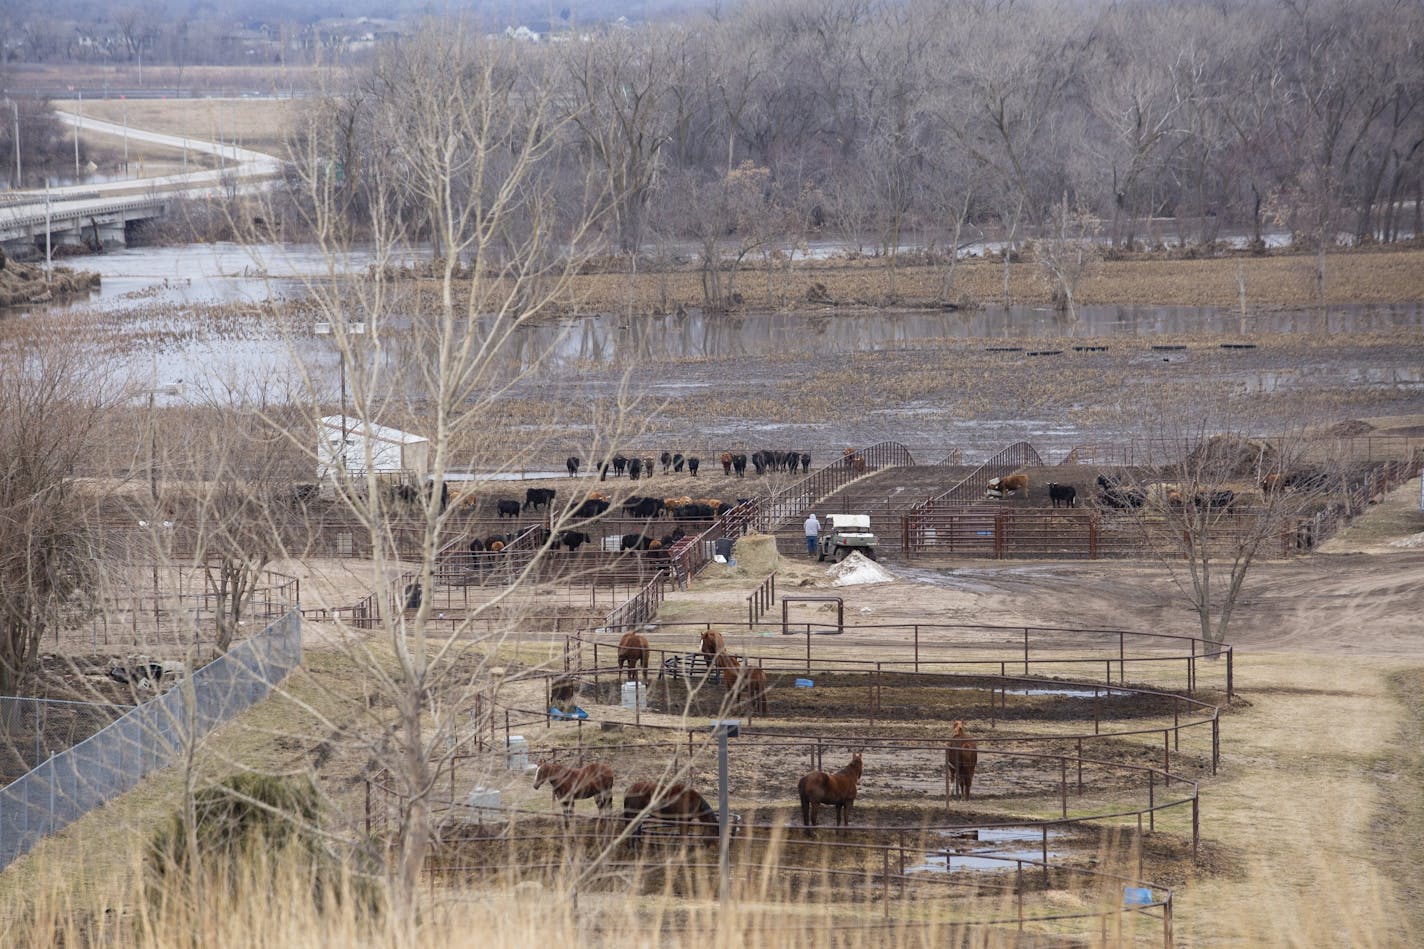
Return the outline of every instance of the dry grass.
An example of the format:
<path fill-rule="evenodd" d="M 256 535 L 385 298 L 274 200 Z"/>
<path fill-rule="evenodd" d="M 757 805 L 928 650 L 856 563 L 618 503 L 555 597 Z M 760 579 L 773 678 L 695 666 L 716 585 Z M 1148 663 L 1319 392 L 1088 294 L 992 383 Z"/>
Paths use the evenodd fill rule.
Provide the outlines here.
<path fill-rule="evenodd" d="M 56 107 L 73 112 L 82 111 L 83 115 L 119 124 L 126 114 L 130 127 L 150 131 L 189 136 L 208 141 L 216 140 L 220 129 L 223 141 L 239 143 L 242 147 L 284 156 L 293 117 L 299 107 L 297 99 L 162 99 L 120 101 L 114 100 L 86 101 L 81 104 L 74 101 L 56 101 Z M 160 150 L 147 144 L 130 143 L 131 154 L 137 147 L 157 155 Z"/>
<path fill-rule="evenodd" d="M 1314 279 L 1314 255 L 1279 254 L 1267 256 L 1245 255 L 1191 260 L 1154 258 L 1106 262 L 1083 281 L 1076 296 L 1081 305 L 1172 305 L 1235 308 L 1239 305 L 1238 265 L 1246 281 L 1248 309 L 1313 306 L 1320 302 Z M 840 307 L 938 306 L 943 297 L 944 266 L 916 264 L 896 268 L 894 296 L 890 294 L 890 272 L 883 261 L 861 259 L 800 262 L 789 268 L 779 264 L 774 272 L 747 270 L 738 282 L 744 308 L 753 310 L 806 309 L 825 305 L 808 302 L 812 298 L 831 299 Z M 694 267 L 625 273 L 599 272 L 579 274 L 572 281 L 567 296 L 557 304 L 560 310 L 656 313 L 702 305 L 701 277 Z M 1334 253 L 1327 258 L 1326 301 L 1327 305 L 1412 303 L 1424 300 L 1424 249 L 1406 248 Z M 1004 303 L 1003 264 L 992 261 L 964 261 L 955 268 L 953 300 L 960 303 Z M 1043 306 L 1052 303 L 1052 287 L 1033 262 L 1020 262 L 1010 267 L 1009 304 Z"/>

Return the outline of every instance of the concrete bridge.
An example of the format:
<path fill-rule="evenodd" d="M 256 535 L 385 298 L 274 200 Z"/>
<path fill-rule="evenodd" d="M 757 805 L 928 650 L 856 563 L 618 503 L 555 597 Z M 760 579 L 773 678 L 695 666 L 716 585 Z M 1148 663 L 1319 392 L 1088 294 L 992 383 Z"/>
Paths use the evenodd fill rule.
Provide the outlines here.
<path fill-rule="evenodd" d="M 126 245 L 131 225 L 163 216 L 178 200 L 207 198 L 262 189 L 281 176 L 281 163 L 273 157 L 227 144 L 192 140 L 186 137 L 139 130 L 59 111 L 60 120 L 94 134 L 118 136 L 217 157 L 221 167 L 182 174 L 48 189 L 11 192 L 0 198 L 0 245 L 15 258 L 44 254 L 46 233 L 52 248 L 87 246 L 95 250 Z"/>

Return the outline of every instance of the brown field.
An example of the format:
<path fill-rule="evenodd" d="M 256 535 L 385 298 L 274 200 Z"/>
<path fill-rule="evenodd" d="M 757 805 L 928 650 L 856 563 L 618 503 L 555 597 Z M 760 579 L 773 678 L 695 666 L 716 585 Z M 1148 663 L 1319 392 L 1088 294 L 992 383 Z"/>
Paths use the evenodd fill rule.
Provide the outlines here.
<path fill-rule="evenodd" d="M 293 117 L 300 106 L 300 100 L 282 99 L 147 99 L 86 101 L 81 104 L 71 100 L 54 102 L 57 107 L 114 123 L 122 122 L 126 113 L 130 127 L 171 134 L 183 134 L 210 141 L 216 141 L 220 128 L 223 141 L 237 143 L 243 147 L 280 156 L 285 154 Z M 157 148 L 146 143 L 130 143 L 131 152 L 138 147 L 157 152 Z"/>
<path fill-rule="evenodd" d="M 180 90 L 186 95 L 237 95 L 245 93 L 276 95 L 309 88 L 315 74 L 310 66 L 183 66 L 147 65 L 140 69 L 137 63 L 117 64 L 64 63 L 60 64 L 21 64 L 13 66 L 11 76 L 15 88 L 28 95 L 35 93 L 63 99 L 75 86 L 105 89 L 129 89 Z"/>
<path fill-rule="evenodd" d="M 997 303 L 1044 305 L 1052 303 L 1052 286 L 1032 261 L 1011 264 L 1008 301 L 1004 300 L 1002 262 L 963 260 L 955 267 L 953 291 L 945 298 L 945 266 L 919 264 L 896 267 L 893 294 L 889 293 L 891 274 L 884 261 L 865 259 L 802 262 L 768 271 L 749 268 L 739 274 L 735 284 L 745 310 L 805 309 L 831 305 L 810 303 L 812 286 L 820 285 L 814 298 L 829 299 L 844 307 L 938 306 L 944 300 L 962 305 Z M 1280 254 L 1265 256 L 1246 255 L 1190 260 L 1153 258 L 1105 262 L 1081 283 L 1076 297 L 1080 305 L 1178 305 L 1235 308 L 1239 305 L 1238 265 L 1245 276 L 1248 312 L 1262 308 L 1315 306 L 1320 300 L 1314 283 L 1314 255 Z M 1328 305 L 1409 303 L 1424 300 L 1424 249 L 1410 248 L 1331 254 L 1326 261 L 1326 301 Z M 573 279 L 563 305 L 565 309 L 659 312 L 702 306 L 701 276 L 695 269 L 681 268 L 662 272 L 580 274 Z"/>

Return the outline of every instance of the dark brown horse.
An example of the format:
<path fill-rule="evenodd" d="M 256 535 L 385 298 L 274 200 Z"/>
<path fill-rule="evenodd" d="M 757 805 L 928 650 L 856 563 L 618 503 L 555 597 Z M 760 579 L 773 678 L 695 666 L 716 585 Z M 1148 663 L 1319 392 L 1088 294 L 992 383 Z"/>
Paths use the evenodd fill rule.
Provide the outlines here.
<path fill-rule="evenodd" d="M 624 634 L 620 639 L 617 652 L 618 666 L 621 672 L 626 664 L 628 671 L 628 681 L 635 681 L 638 676 L 638 666 L 642 667 L 642 676 L 645 683 L 648 678 L 648 666 L 650 647 L 648 639 L 640 634 L 631 631 Z"/>
<path fill-rule="evenodd" d="M 964 731 L 964 721 L 956 720 L 952 724 L 953 731 L 949 746 L 949 756 L 950 770 L 954 780 L 955 795 L 964 799 L 969 800 L 972 782 L 977 760 L 977 742 Z"/>
<path fill-rule="evenodd" d="M 855 753 L 847 767 L 833 774 L 815 770 L 802 777 L 798 783 L 804 826 L 808 827 L 815 826 L 820 804 L 830 804 L 836 807 L 836 825 L 848 825 L 851 806 L 856 797 L 863 766 L 861 753 Z"/>
<path fill-rule="evenodd" d="M 720 827 L 716 813 L 699 792 L 683 784 L 661 786 L 652 782 L 635 782 L 626 789 L 623 818 L 632 824 L 632 837 L 641 836 L 641 820 L 647 816 L 662 821 L 678 821 L 690 832 L 701 823 L 704 835 L 715 838 Z"/>
<path fill-rule="evenodd" d="M 576 800 L 593 797 L 601 813 L 612 809 L 614 774 L 610 767 L 601 763 L 592 763 L 576 768 L 548 761 L 539 763 L 534 786 L 537 791 L 546 781 L 551 785 L 554 801 L 562 805 L 566 817 L 571 816 Z"/>

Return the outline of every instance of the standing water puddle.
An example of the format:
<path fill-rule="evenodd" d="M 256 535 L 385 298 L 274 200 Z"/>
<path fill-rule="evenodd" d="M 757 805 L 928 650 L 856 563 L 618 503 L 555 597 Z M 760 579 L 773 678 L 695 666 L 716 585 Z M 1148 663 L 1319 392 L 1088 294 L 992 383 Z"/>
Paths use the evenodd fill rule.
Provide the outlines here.
<path fill-rule="evenodd" d="M 977 831 L 978 841 L 972 841 L 959 837 L 957 832 L 946 832 L 958 845 L 970 847 L 966 852 L 951 852 L 928 855 L 922 863 L 907 868 L 905 873 L 945 873 L 963 871 L 1015 870 L 1018 861 L 1042 863 L 1045 855 L 1040 846 L 1034 849 L 1020 847 L 1006 848 L 1004 844 L 1042 843 L 1043 831 L 1031 828 L 984 828 Z M 1046 857 L 1050 862 L 1062 856 L 1061 851 L 1049 850 Z M 1048 830 L 1049 840 L 1061 837 L 1063 831 Z"/>

